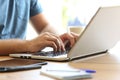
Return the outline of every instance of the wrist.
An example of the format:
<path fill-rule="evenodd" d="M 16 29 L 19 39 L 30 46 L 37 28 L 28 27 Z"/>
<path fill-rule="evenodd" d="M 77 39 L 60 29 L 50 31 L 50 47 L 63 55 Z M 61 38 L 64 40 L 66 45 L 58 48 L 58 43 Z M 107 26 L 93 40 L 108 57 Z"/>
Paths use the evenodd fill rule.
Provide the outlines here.
<path fill-rule="evenodd" d="M 16 51 L 14 52 L 30 52 L 30 48 L 29 50 L 30 45 L 29 40 L 17 40 L 16 42 L 17 44 L 14 50 Z"/>
<path fill-rule="evenodd" d="M 26 40 L 25 43 L 24 42 L 26 52 L 31 52 L 32 48 L 32 42 L 30 40 Z"/>
<path fill-rule="evenodd" d="M 29 52 L 36 52 L 37 50 L 36 51 L 34 44 L 35 46 L 35 42 L 31 40 L 26 40 L 25 44 L 26 48 L 26 51 Z"/>

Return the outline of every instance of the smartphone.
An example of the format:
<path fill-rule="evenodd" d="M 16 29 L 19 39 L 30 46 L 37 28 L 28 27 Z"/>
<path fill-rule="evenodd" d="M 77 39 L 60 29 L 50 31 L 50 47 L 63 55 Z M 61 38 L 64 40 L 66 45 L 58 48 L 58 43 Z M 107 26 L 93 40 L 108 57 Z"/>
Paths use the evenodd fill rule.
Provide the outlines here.
<path fill-rule="evenodd" d="M 39 70 L 42 66 L 47 64 L 47 62 L 40 60 L 24 59 L 16 58 L 12 59 L 3 61 L 0 61 L 0 72 L 4 72 L 17 71 L 24 70 L 37 69 L 39 68 Z"/>

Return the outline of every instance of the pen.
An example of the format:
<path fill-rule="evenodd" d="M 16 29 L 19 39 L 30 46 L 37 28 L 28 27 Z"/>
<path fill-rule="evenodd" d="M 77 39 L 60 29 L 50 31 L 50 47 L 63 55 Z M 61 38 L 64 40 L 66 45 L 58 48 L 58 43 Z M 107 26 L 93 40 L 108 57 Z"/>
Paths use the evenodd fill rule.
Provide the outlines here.
<path fill-rule="evenodd" d="M 95 70 L 85 69 L 85 70 L 87 73 L 96 73 L 96 71 Z M 84 70 L 84 69 L 83 69 Z"/>
<path fill-rule="evenodd" d="M 86 69 L 74 70 L 61 70 L 51 69 L 47 69 L 47 71 L 53 71 L 66 72 L 77 72 L 84 71 L 88 73 L 96 73 L 96 71 L 94 70 Z"/>

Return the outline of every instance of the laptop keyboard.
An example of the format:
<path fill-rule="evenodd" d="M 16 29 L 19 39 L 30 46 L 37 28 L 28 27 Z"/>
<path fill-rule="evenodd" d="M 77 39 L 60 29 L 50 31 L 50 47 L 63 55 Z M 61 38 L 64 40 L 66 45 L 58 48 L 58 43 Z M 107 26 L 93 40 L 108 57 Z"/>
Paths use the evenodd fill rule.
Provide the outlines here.
<path fill-rule="evenodd" d="M 53 51 L 46 51 L 48 52 L 43 51 L 35 53 L 34 55 L 43 56 L 51 56 L 52 57 L 62 55 L 67 54 L 69 52 L 70 48 L 68 49 L 65 50 L 67 51 L 61 51 L 57 52 Z"/>

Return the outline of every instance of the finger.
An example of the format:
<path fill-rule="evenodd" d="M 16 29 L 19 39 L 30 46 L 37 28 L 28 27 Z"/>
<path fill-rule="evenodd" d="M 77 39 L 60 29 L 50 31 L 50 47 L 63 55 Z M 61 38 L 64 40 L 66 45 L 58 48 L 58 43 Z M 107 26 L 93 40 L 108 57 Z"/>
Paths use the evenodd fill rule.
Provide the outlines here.
<path fill-rule="evenodd" d="M 46 47 L 52 47 L 56 53 L 57 49 L 57 46 L 54 41 L 46 41 L 46 45 L 45 43 Z"/>
<path fill-rule="evenodd" d="M 76 42 L 77 40 L 79 36 L 80 35 L 72 32 L 71 31 L 72 36 L 74 36 Z"/>
<path fill-rule="evenodd" d="M 74 36 L 73 35 L 69 33 L 68 35 L 67 33 L 67 37 L 70 42 L 70 47 L 72 47 L 74 45 L 75 41 Z"/>
<path fill-rule="evenodd" d="M 50 34 L 53 36 L 56 38 L 57 38 L 57 39 L 59 43 L 59 51 L 62 51 L 60 50 L 65 51 L 65 49 L 64 44 L 60 37 L 54 34 Z"/>
<path fill-rule="evenodd" d="M 52 41 L 56 41 L 55 42 L 56 43 L 58 48 L 57 47 L 58 51 L 60 51 L 62 51 L 60 50 L 65 51 L 64 45 L 60 37 L 54 34 L 46 32 L 46 33 L 43 35 L 47 37 L 45 38 Z M 52 40 L 52 38 L 53 38 L 53 39 Z M 56 40 L 56 39 L 57 39 L 58 40 Z"/>
<path fill-rule="evenodd" d="M 57 51 L 61 51 L 61 43 L 58 37 L 50 33 L 49 36 L 48 40 L 53 41 L 54 41 L 57 46 Z"/>
<path fill-rule="evenodd" d="M 52 37 L 47 40 L 51 41 L 55 43 L 57 47 L 57 51 L 60 51 L 61 48 L 59 40 L 52 36 Z"/>
<path fill-rule="evenodd" d="M 55 43 L 57 47 L 56 50 L 57 48 L 57 52 L 61 46 L 60 45 L 60 41 L 55 37 L 57 36 L 55 36 L 51 33 L 46 32 L 44 36 L 45 37 L 47 41 L 51 41 Z"/>

